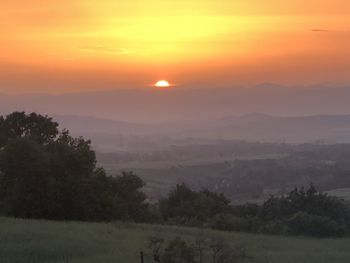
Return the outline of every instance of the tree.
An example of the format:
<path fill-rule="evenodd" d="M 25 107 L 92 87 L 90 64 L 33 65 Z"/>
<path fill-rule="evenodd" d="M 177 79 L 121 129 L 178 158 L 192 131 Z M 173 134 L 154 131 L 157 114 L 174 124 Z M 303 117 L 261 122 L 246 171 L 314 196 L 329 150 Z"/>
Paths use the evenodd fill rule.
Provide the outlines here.
<path fill-rule="evenodd" d="M 264 203 L 261 209 L 260 217 L 264 224 L 261 229 L 267 230 L 271 233 L 281 233 L 288 232 L 291 234 L 301 234 L 315 236 L 340 236 L 349 232 L 350 226 L 350 210 L 349 206 L 345 201 L 338 198 L 329 196 L 326 194 L 318 192 L 312 184 L 306 191 L 304 187 L 292 190 L 288 195 L 279 197 L 272 197 Z"/>
<path fill-rule="evenodd" d="M 93 217 L 94 212 L 88 203 L 84 199 L 91 193 L 90 189 L 96 167 L 96 159 L 94 151 L 91 148 L 91 142 L 82 138 L 72 138 L 67 131 L 63 131 L 57 138 L 57 139 L 49 143 L 46 148 L 50 159 L 50 171 L 54 181 L 56 182 L 54 191 L 51 199 L 56 207 L 56 211 L 60 211 L 53 217 L 63 219 L 70 219 L 81 220 Z"/>
<path fill-rule="evenodd" d="M 0 116 L 0 148 L 4 147 L 9 140 L 21 137 L 29 137 L 41 144 L 47 143 L 53 140 L 57 136 L 58 132 L 58 123 L 52 121 L 52 119 L 47 116 L 43 116 L 39 114 L 33 113 L 26 115 L 25 112 L 15 112 L 4 117 Z"/>
<path fill-rule="evenodd" d="M 131 219 L 137 221 L 144 221 L 143 217 L 144 218 L 148 217 L 148 206 L 145 202 L 147 197 L 141 190 L 145 184 L 142 179 L 137 176 L 132 172 L 122 172 L 121 176 L 116 177 L 113 186 L 113 192 L 117 193 L 118 198 L 122 201 L 126 211 L 125 219 Z"/>
<path fill-rule="evenodd" d="M 197 197 L 197 194 L 189 188 L 184 184 L 179 184 L 181 185 L 176 185 L 176 187 L 173 191 L 169 193 L 168 197 L 160 200 L 160 209 L 162 214 L 165 219 L 179 217 L 183 217 L 187 218 L 194 217 L 195 213 L 192 207 L 192 204 Z"/>
<path fill-rule="evenodd" d="M 61 132 L 57 130 L 58 124 L 50 118 L 34 113 L 27 115 L 23 112 L 16 112 L 5 117 L 0 117 L 0 212 L 7 215 L 29 218 L 40 218 L 70 220 L 109 220 L 118 219 L 141 220 L 147 212 L 146 196 L 140 190 L 144 185 L 143 181 L 132 173 L 125 173 L 116 178 L 108 176 L 104 170 L 96 167 L 96 156 L 91 147 L 91 141 L 81 137 L 73 138 L 66 129 Z"/>
<path fill-rule="evenodd" d="M 184 184 L 179 184 L 181 185 L 177 185 L 175 189 L 169 193 L 168 197 L 164 198 L 159 202 L 160 206 L 160 210 L 162 215 L 165 220 L 177 218 L 183 220 L 187 224 L 193 224 L 193 222 L 200 224 L 204 222 L 208 221 L 217 214 L 225 212 L 229 210 L 229 200 L 225 198 L 222 194 L 219 194 L 206 190 L 198 192 L 193 191 Z"/>
<path fill-rule="evenodd" d="M 50 191 L 52 187 L 52 182 L 49 176 L 49 159 L 45 152 L 45 149 L 40 145 L 27 138 L 12 139 L 1 153 L 0 163 L 1 169 L 0 186 L 1 208 L 5 213 L 19 217 L 24 217 L 39 218 L 44 216 L 50 212 L 51 208 L 48 199 Z"/>

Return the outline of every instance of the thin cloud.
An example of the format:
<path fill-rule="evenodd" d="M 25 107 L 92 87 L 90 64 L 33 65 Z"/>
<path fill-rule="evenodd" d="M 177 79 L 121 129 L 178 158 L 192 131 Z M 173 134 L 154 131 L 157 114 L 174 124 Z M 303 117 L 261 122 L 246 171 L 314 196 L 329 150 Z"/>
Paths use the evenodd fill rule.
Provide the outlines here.
<path fill-rule="evenodd" d="M 120 48 L 118 52 L 116 53 L 121 54 L 133 54 L 137 52 L 133 50 L 123 49 L 125 48 Z"/>
<path fill-rule="evenodd" d="M 334 32 L 334 31 L 326 29 L 319 29 L 315 28 L 317 29 L 311 29 L 312 32 L 322 32 L 320 33 L 324 32 L 322 33 Z"/>
<path fill-rule="evenodd" d="M 91 53 L 109 53 L 122 55 L 135 54 L 136 52 L 136 51 L 123 48 L 113 49 L 115 48 L 109 48 L 102 45 L 95 45 L 97 46 L 80 47 L 79 50 L 84 52 Z"/>

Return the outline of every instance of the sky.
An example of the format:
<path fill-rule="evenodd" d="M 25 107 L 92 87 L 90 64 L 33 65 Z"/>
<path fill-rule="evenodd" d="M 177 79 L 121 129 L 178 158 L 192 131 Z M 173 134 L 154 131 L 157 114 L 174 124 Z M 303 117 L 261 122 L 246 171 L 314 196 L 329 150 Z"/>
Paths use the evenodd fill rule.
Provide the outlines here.
<path fill-rule="evenodd" d="M 54 93 L 126 88 L 152 88 L 152 84 L 161 79 L 165 79 L 172 83 L 174 88 L 250 85 L 266 82 L 273 82 L 289 85 L 308 85 L 318 83 L 350 83 L 350 0 L 296 0 L 292 1 L 280 0 L 178 0 L 174 1 L 162 0 L 15 0 L 1 0 L 0 8 L 0 92 L 13 93 L 24 93 L 39 92 Z"/>

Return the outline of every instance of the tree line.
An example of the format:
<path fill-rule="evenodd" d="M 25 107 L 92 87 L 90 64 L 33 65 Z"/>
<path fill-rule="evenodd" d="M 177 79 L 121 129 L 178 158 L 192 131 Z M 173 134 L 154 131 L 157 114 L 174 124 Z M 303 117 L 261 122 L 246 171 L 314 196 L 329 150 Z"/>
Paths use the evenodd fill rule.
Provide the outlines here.
<path fill-rule="evenodd" d="M 95 153 L 91 148 L 91 141 L 81 138 L 73 138 L 67 130 L 59 131 L 58 124 L 48 117 L 33 113 L 27 115 L 23 112 L 15 112 L 5 117 L 0 117 L 0 211 L 4 215 L 27 218 L 40 218 L 60 220 L 72 220 L 105 221 L 118 219 L 138 221 L 142 218 L 147 217 L 146 195 L 140 190 L 144 185 L 143 181 L 133 173 L 124 173 L 117 177 L 108 176 L 104 170 L 96 166 L 96 158 Z"/>
<path fill-rule="evenodd" d="M 234 205 L 222 194 L 215 193 L 208 190 L 194 191 L 184 184 L 177 185 L 174 190 L 156 204 L 148 204 L 146 195 L 141 191 L 145 184 L 140 178 L 131 172 L 126 172 L 114 177 L 107 175 L 103 168 L 97 167 L 95 153 L 91 147 L 91 142 L 81 137 L 75 138 L 71 136 L 68 130 L 59 131 L 57 123 L 47 116 L 34 113 L 15 112 L 6 116 L 0 117 L 0 211 L 1 215 L 25 218 L 38 218 L 58 220 L 108 221 L 117 220 L 206 227 L 229 231 L 240 231 L 277 234 L 306 235 L 319 237 L 330 236 L 345 236 L 350 234 L 350 210 L 348 204 L 342 200 L 319 192 L 312 185 L 308 189 L 296 188 L 285 196 L 271 197 L 261 205 L 256 204 Z"/>
<path fill-rule="evenodd" d="M 162 218 L 166 223 L 202 227 L 207 227 L 220 230 L 229 231 L 259 233 L 291 235 L 304 235 L 318 237 L 336 236 L 341 237 L 350 235 L 350 209 L 348 203 L 338 198 L 319 192 L 312 185 L 307 189 L 303 188 L 296 188 L 286 195 L 277 197 L 272 196 L 261 205 L 255 203 L 240 205 L 233 205 L 222 195 L 206 191 L 195 192 L 183 184 L 177 186 L 168 196 L 160 201 L 159 208 Z"/>

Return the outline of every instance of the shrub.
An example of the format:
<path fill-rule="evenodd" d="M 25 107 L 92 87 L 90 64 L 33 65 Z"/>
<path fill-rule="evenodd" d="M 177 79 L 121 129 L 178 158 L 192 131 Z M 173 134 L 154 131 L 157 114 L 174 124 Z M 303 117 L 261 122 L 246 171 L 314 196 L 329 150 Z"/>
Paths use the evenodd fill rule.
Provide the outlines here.
<path fill-rule="evenodd" d="M 177 239 L 172 240 L 165 249 L 162 258 L 162 262 L 165 263 L 194 263 L 195 261 L 195 256 L 194 249 L 190 246 L 188 246 L 186 242 L 180 238 L 175 238 Z"/>
<path fill-rule="evenodd" d="M 167 197 L 162 199 L 159 203 L 159 207 L 164 219 L 167 220 L 176 219 L 177 221 L 180 217 L 182 222 L 186 222 L 187 225 L 196 226 L 200 226 L 204 222 L 215 216 L 217 214 L 222 213 L 229 210 L 229 200 L 224 197 L 223 195 L 214 193 L 207 190 L 198 192 L 194 191 L 189 188 L 184 184 L 180 184 L 172 191 L 171 191 Z"/>
<path fill-rule="evenodd" d="M 322 216 L 311 215 L 307 213 L 302 212 L 298 212 L 289 218 L 287 222 L 289 230 L 291 234 L 302 235 L 306 235 L 318 237 L 336 236 L 340 237 L 345 235 L 346 231 L 346 227 L 340 224 L 328 217 Z"/>
<path fill-rule="evenodd" d="M 215 229 L 226 231 L 249 231 L 247 232 L 253 231 L 257 227 L 259 223 L 257 221 L 259 220 L 252 218 L 246 218 L 234 216 L 230 214 L 218 214 L 212 219 L 211 223 L 211 227 Z"/>
<path fill-rule="evenodd" d="M 272 220 L 268 221 L 260 226 L 258 232 L 262 233 L 271 234 L 287 234 L 288 232 L 288 227 L 285 222 L 281 220 L 275 219 L 276 220 Z"/>

